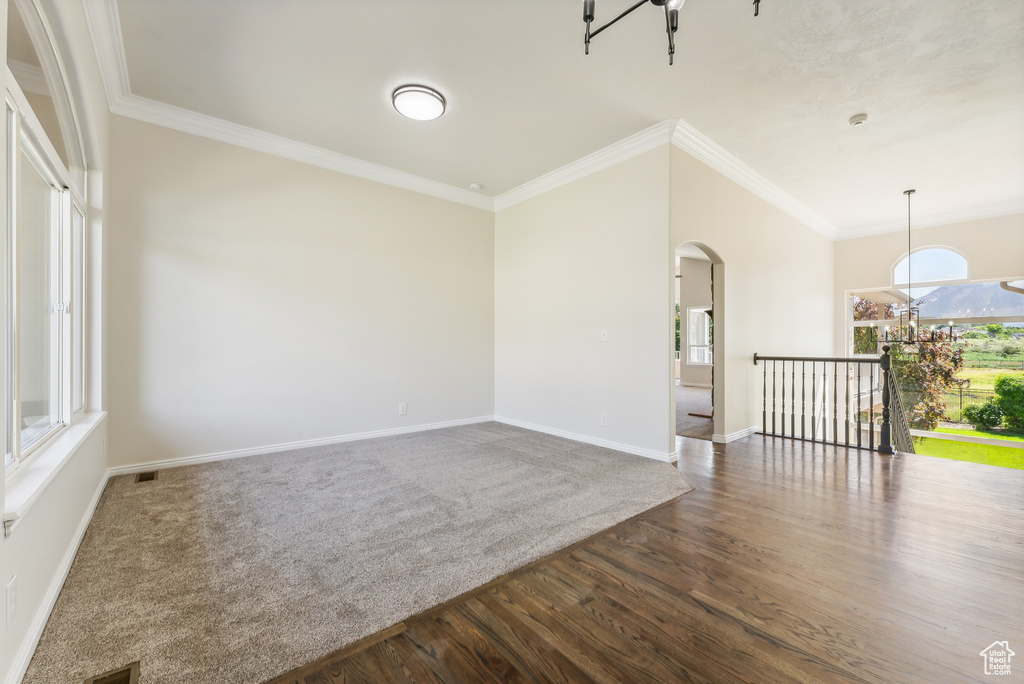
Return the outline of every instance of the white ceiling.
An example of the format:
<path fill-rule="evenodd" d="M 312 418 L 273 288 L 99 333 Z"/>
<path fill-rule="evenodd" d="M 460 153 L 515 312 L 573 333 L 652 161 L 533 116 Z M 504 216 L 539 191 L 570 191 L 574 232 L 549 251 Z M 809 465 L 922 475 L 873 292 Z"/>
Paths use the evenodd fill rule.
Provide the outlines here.
<path fill-rule="evenodd" d="M 682 119 L 845 235 L 906 226 L 905 189 L 915 186 L 914 213 L 923 223 L 1024 211 L 1024 1 L 1001 0 L 763 0 L 756 20 L 749 0 L 689 0 L 681 11 L 675 66 L 668 66 L 663 14 L 647 5 L 593 40 L 589 57 L 583 54 L 580 0 L 216 0 L 130 0 L 116 3 L 131 95 L 189 110 L 463 189 L 477 181 L 494 197 L 665 120 Z M 449 101 L 443 118 L 427 123 L 404 119 L 391 108 L 390 91 L 409 81 L 438 87 Z M 598 23 L 628 7 L 631 0 L 597 0 Z M 868 124 L 852 129 L 847 119 L 865 111 Z M 116 0 L 84 0 L 88 6 Z"/>

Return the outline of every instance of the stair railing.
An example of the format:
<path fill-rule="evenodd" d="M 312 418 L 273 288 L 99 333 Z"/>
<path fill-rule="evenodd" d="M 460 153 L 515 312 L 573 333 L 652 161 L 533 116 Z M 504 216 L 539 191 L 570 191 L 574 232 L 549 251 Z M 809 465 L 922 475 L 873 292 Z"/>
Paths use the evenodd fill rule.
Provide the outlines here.
<path fill-rule="evenodd" d="M 903 409 L 892 373 L 890 356 L 886 345 L 881 356 L 835 357 L 754 356 L 754 364 L 762 364 L 762 434 L 856 448 L 864 448 L 892 454 L 895 425 L 896 446 L 899 451 L 912 451 L 912 442 Z"/>

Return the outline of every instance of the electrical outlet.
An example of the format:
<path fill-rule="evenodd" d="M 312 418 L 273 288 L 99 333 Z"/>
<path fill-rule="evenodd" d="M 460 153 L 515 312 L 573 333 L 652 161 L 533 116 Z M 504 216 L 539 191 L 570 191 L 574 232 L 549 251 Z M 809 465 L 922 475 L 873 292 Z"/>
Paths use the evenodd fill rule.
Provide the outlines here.
<path fill-rule="evenodd" d="M 608 426 L 608 416 L 605 412 L 600 415 L 600 421 L 602 426 Z"/>
<path fill-rule="evenodd" d="M 600 332 L 600 340 L 603 342 L 607 342 L 609 338 L 608 337 L 608 330 L 603 328 Z"/>
<path fill-rule="evenodd" d="M 400 403 L 398 409 L 398 414 L 401 415 L 407 415 L 407 403 Z"/>
<path fill-rule="evenodd" d="M 6 629 L 11 629 L 14 622 L 16 611 L 16 599 L 17 577 L 13 576 L 6 586 Z"/>

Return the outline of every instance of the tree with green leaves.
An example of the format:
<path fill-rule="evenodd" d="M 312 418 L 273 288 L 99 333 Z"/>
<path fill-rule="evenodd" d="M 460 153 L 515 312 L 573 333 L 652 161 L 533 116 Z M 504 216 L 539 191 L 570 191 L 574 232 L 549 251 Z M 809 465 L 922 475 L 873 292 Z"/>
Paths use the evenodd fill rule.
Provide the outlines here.
<path fill-rule="evenodd" d="M 885 304 L 881 312 L 881 318 L 878 304 L 870 300 L 853 297 L 853 321 L 872 321 L 895 318 L 896 314 L 892 304 Z M 872 327 L 859 326 L 854 328 L 853 339 L 853 354 L 878 354 L 878 328 Z"/>
<path fill-rule="evenodd" d="M 961 383 L 955 374 L 963 367 L 963 350 L 952 342 L 946 334 L 938 333 L 934 340 L 919 341 L 916 345 L 916 352 L 906 349 L 901 345 L 893 345 L 890 353 L 893 359 L 892 366 L 904 405 L 909 413 L 907 417 L 910 427 L 932 431 L 945 416 L 945 404 L 942 396 L 948 389 Z"/>

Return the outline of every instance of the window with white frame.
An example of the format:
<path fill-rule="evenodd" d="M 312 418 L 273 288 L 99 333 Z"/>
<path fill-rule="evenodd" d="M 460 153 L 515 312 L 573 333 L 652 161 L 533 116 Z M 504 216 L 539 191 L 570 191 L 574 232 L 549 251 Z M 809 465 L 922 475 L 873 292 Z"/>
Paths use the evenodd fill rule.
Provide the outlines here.
<path fill-rule="evenodd" d="M 712 365 L 712 319 L 710 315 L 711 307 L 704 306 L 687 308 L 687 355 L 686 360 L 688 365 Z"/>
<path fill-rule="evenodd" d="M 71 187 L 70 174 L 43 131 L 22 92 L 8 71 L 6 94 L 7 189 L 5 261 L 6 281 L 5 321 L 7 386 L 5 408 L 7 442 L 4 461 L 5 471 L 21 462 L 85 410 L 85 222 L 84 201 Z"/>

